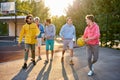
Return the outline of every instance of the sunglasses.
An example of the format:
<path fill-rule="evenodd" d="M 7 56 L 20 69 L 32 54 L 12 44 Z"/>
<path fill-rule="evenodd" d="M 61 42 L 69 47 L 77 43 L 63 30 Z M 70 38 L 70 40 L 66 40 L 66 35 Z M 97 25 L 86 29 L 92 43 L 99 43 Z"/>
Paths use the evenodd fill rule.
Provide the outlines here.
<path fill-rule="evenodd" d="M 32 20 L 32 18 L 27 18 L 30 20 Z"/>

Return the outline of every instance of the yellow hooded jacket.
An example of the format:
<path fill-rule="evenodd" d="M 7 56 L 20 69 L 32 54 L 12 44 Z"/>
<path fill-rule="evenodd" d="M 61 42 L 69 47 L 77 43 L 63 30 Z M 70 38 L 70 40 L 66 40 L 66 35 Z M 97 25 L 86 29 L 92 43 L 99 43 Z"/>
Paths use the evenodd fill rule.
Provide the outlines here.
<path fill-rule="evenodd" d="M 25 39 L 25 43 L 30 44 L 35 44 L 37 42 L 36 37 L 37 36 L 39 35 L 40 31 L 36 24 L 34 23 L 29 24 L 25 23 L 27 24 L 23 25 L 22 29 L 21 29 L 19 37 L 18 42 L 21 43 L 23 36 Z"/>

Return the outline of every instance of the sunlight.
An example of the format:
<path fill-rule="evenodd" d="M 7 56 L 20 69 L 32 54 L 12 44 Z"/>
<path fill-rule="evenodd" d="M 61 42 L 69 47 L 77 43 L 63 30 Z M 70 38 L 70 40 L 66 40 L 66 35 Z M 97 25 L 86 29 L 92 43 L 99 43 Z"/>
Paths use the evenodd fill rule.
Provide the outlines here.
<path fill-rule="evenodd" d="M 73 2 L 73 0 L 45 0 L 45 5 L 50 8 L 50 12 L 51 16 L 53 16 L 58 15 L 56 16 L 66 15 L 65 12 L 65 8 L 66 10 L 69 4 L 71 5 Z"/>

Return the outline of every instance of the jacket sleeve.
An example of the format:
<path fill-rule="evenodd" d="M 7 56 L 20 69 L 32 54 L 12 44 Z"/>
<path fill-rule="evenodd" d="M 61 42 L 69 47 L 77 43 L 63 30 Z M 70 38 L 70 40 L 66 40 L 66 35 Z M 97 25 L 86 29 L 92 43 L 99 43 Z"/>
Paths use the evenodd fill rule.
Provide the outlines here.
<path fill-rule="evenodd" d="M 84 40 L 85 39 L 88 37 L 87 34 L 87 28 L 86 26 L 83 36 Z"/>
<path fill-rule="evenodd" d="M 73 40 L 77 41 L 76 40 L 76 32 L 75 27 L 73 27 L 74 29 L 73 36 Z"/>
<path fill-rule="evenodd" d="M 62 36 L 63 38 L 63 27 L 64 29 L 63 25 L 62 27 L 59 34 L 61 38 Z"/>
<path fill-rule="evenodd" d="M 52 36 L 55 36 L 56 34 L 56 29 L 54 25 L 53 27 L 53 31 Z"/>
<path fill-rule="evenodd" d="M 20 32 L 19 36 L 18 43 L 21 43 L 23 37 L 25 32 L 24 27 L 25 26 L 23 26 Z"/>
<path fill-rule="evenodd" d="M 100 37 L 100 33 L 99 26 L 96 26 L 95 31 L 94 29 L 95 33 L 94 31 L 94 37 L 93 35 L 92 39 L 98 39 Z"/>
<path fill-rule="evenodd" d="M 44 29 L 44 25 L 41 24 L 42 28 L 42 33 L 45 33 Z"/>

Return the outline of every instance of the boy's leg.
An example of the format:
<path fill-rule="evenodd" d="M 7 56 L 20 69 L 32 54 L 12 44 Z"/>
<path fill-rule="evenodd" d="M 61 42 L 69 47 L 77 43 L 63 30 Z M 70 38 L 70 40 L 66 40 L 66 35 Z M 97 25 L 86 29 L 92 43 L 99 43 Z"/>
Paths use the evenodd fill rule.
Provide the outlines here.
<path fill-rule="evenodd" d="M 36 64 L 35 61 L 35 44 L 31 44 L 31 50 L 33 62 L 34 66 Z"/>
<path fill-rule="evenodd" d="M 88 58 L 88 66 L 90 70 L 88 73 L 88 76 L 92 76 L 94 73 L 92 67 L 92 58 L 93 50 L 91 45 L 87 45 L 86 48 L 86 50 Z"/>
<path fill-rule="evenodd" d="M 52 62 L 54 51 L 54 40 L 50 40 L 50 44 L 51 56 L 51 60 Z"/>
<path fill-rule="evenodd" d="M 28 54 L 30 45 L 29 44 L 25 44 L 25 49 L 24 58 L 24 62 L 23 69 L 27 68 L 27 66 Z"/>
<path fill-rule="evenodd" d="M 24 57 L 24 61 L 27 62 L 28 58 L 28 54 L 30 46 L 29 44 L 25 44 L 25 52 Z"/>
<path fill-rule="evenodd" d="M 61 62 L 65 61 L 64 60 L 64 57 L 65 51 L 67 48 L 67 44 L 68 46 L 67 40 L 63 40 L 63 46 L 62 55 Z"/>
<path fill-rule="evenodd" d="M 45 41 L 44 40 L 45 35 L 46 34 L 42 33 L 42 45 L 43 45 Z"/>
<path fill-rule="evenodd" d="M 49 49 L 49 40 L 46 40 L 46 58 L 45 63 L 48 63 L 49 59 L 48 57 L 49 57 L 48 53 Z"/>
<path fill-rule="evenodd" d="M 31 47 L 32 59 L 35 60 L 35 44 L 31 44 Z"/>
<path fill-rule="evenodd" d="M 69 44 L 70 54 L 71 58 L 70 59 L 70 64 L 73 65 L 73 40 L 69 40 Z"/>
<path fill-rule="evenodd" d="M 37 47 L 38 45 L 38 59 L 42 60 L 40 59 L 42 59 L 41 56 L 41 52 L 40 52 L 42 41 L 41 43 L 41 38 L 37 38 L 38 42 Z"/>
<path fill-rule="evenodd" d="M 92 66 L 92 50 L 91 52 L 92 49 L 90 45 L 87 45 L 86 48 L 87 57 L 88 61 L 88 66 L 91 71 L 93 69 L 91 68 Z"/>
<path fill-rule="evenodd" d="M 96 63 L 98 59 L 99 53 L 99 45 L 95 45 L 91 47 L 93 47 L 93 59 L 92 64 Z"/>

